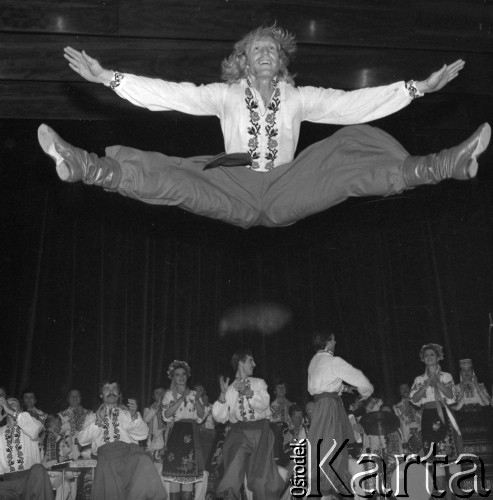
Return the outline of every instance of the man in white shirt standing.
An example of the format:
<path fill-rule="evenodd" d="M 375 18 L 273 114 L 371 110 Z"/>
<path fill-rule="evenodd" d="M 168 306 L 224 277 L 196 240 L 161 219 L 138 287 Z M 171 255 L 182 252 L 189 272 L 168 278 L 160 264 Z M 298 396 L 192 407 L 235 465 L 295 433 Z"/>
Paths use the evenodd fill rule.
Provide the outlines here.
<path fill-rule="evenodd" d="M 351 493 L 350 485 L 351 477 L 348 469 L 349 459 L 347 446 L 344 446 L 335 459 L 333 458 L 343 444 L 344 440 L 348 439 L 350 443 L 354 442 L 354 433 L 340 397 L 344 383 L 354 386 L 360 394 L 362 399 L 368 398 L 373 393 L 373 386 L 364 374 L 341 358 L 334 356 L 336 342 L 334 334 L 330 332 L 316 332 L 313 338 L 313 345 L 317 351 L 309 364 L 308 373 L 308 390 L 315 400 L 308 437 L 311 447 L 311 494 L 329 495 L 336 492 L 343 494 Z M 334 445 L 334 440 L 336 445 L 320 471 L 318 457 L 323 459 L 329 452 Z M 317 457 L 317 445 L 321 439 L 319 455 Z"/>
<path fill-rule="evenodd" d="M 5 500 L 53 500 L 53 489 L 48 475 L 44 467 L 40 464 L 41 460 L 38 442 L 38 435 L 43 427 L 42 423 L 27 412 L 23 412 L 19 401 L 15 398 L 8 398 L 0 397 L 0 406 L 7 416 L 7 425 L 0 429 L 0 499 Z"/>
<path fill-rule="evenodd" d="M 246 476 L 248 488 L 257 500 L 279 500 L 284 484 L 274 460 L 274 436 L 269 426 L 270 410 L 270 398 L 265 380 L 251 376 L 256 365 L 250 351 L 242 350 L 233 354 L 231 363 L 236 375 L 234 382 L 229 386 L 229 378 L 220 377 L 220 398 L 213 404 L 212 413 L 215 420 L 221 423 L 229 421 L 232 425 L 223 446 L 223 456 L 225 473 L 217 488 L 217 496 L 229 499 L 240 498 L 240 491 Z"/>
<path fill-rule="evenodd" d="M 167 498 L 161 479 L 149 456 L 142 447 L 138 446 L 138 441 L 146 439 L 148 435 L 148 427 L 137 410 L 136 400 L 129 399 L 126 406 L 121 405 L 121 391 L 118 383 L 112 380 L 102 382 L 100 396 L 103 402 L 96 412 L 87 416 L 83 428 L 79 433 L 78 438 L 79 443 L 83 446 L 91 444 L 93 452 L 98 458 L 93 488 L 93 496 L 99 500 L 163 500 Z"/>

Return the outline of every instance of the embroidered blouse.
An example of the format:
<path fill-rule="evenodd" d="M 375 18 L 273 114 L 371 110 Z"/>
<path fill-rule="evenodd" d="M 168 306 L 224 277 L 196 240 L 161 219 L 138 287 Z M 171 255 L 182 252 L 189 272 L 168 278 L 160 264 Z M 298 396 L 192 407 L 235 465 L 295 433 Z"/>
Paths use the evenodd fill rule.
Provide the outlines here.
<path fill-rule="evenodd" d="M 344 390 L 343 382 L 355 386 L 363 398 L 368 398 L 373 392 L 373 386 L 361 370 L 355 368 L 340 357 L 334 356 L 330 353 L 326 352 L 318 352 L 312 359 L 309 365 L 308 372 L 308 390 L 311 395 L 320 394 L 326 392 L 331 392 L 340 393 Z"/>
<path fill-rule="evenodd" d="M 421 406 L 425 404 L 425 403 L 437 401 L 434 387 L 428 386 L 422 398 L 417 402 L 412 401 L 414 405 Z M 411 400 L 416 392 L 425 385 L 429 378 L 426 373 L 415 378 L 414 382 L 411 389 L 410 396 Z M 439 378 L 440 382 L 449 388 L 454 395 L 454 383 L 451 373 L 440 371 L 440 375 Z M 444 403 L 448 405 L 455 403 L 455 394 L 453 398 L 448 398 L 440 392 L 441 398 Z"/>
<path fill-rule="evenodd" d="M 298 143 L 301 121 L 327 124 L 346 125 L 370 122 L 396 112 L 409 104 L 413 100 L 403 81 L 384 86 L 365 88 L 348 92 L 329 88 L 325 89 L 309 86 L 297 87 L 282 81 L 276 82 L 273 94 L 267 107 L 247 78 L 234 84 L 218 83 L 198 86 L 192 83 L 178 83 L 128 74 L 119 74 L 119 85 L 114 87 L 116 93 L 133 104 L 154 111 L 174 111 L 201 116 L 217 116 L 220 121 L 226 153 L 249 152 L 253 160 L 252 169 L 263 173 L 293 160 Z"/>
<path fill-rule="evenodd" d="M 41 462 L 40 448 L 38 442 L 38 435 L 44 425 L 38 420 L 34 418 L 27 412 L 23 412 L 18 415 L 16 424 L 13 427 L 7 426 L 0 428 L 0 474 L 31 469 L 34 464 Z"/>
<path fill-rule="evenodd" d="M 81 446 L 92 445 L 92 450 L 93 454 L 97 454 L 97 449 L 105 444 L 112 442 L 119 441 L 138 444 L 138 441 L 147 439 L 148 433 L 148 427 L 141 417 L 140 413 L 136 413 L 136 418 L 132 420 L 130 412 L 127 410 L 119 408 L 113 408 L 111 412 L 107 408 L 101 425 L 96 425 L 96 414 L 92 412 L 87 416 L 82 429 L 78 435 L 78 441 Z"/>
<path fill-rule="evenodd" d="M 246 384 L 253 392 L 253 396 L 249 397 L 240 395 L 238 391 L 234 388 L 232 384 L 229 386 L 225 396 L 225 403 L 221 403 L 217 401 L 213 404 L 212 411 L 213 417 L 217 422 L 224 423 L 228 421 L 234 423 L 245 421 L 254 421 L 266 419 L 270 419 L 271 415 L 270 404 L 270 397 L 267 389 L 267 385 L 263 379 L 251 377 L 245 379 Z"/>
<path fill-rule="evenodd" d="M 455 386 L 455 390 L 457 403 L 454 407 L 455 410 L 459 410 L 466 406 L 470 405 L 489 406 L 491 401 L 491 399 L 484 384 L 482 383 L 462 382 Z"/>
<path fill-rule="evenodd" d="M 163 397 L 162 406 L 162 410 L 163 420 L 167 422 L 177 421 L 187 419 L 194 420 L 198 423 L 202 423 L 208 414 L 206 408 L 204 408 L 205 413 L 201 419 L 198 415 L 195 401 L 196 399 L 196 391 L 192 390 L 188 393 L 184 400 L 177 410 L 174 415 L 168 418 L 165 416 L 165 412 L 171 405 L 175 403 L 176 399 L 171 390 L 168 390 Z"/>

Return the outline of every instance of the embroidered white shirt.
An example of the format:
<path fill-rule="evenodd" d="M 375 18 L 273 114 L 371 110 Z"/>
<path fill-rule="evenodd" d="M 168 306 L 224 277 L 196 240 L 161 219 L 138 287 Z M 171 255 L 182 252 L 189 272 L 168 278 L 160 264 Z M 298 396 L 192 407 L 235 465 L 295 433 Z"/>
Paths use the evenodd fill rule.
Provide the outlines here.
<path fill-rule="evenodd" d="M 177 111 L 193 115 L 219 117 L 226 153 L 250 152 L 253 159 L 252 170 L 264 172 L 293 160 L 298 142 L 301 122 L 306 121 L 325 124 L 346 125 L 365 123 L 387 116 L 407 106 L 412 100 L 403 81 L 384 86 L 365 88 L 348 92 L 329 88 L 328 89 L 309 86 L 295 87 L 283 81 L 279 81 L 267 108 L 253 87 L 244 79 L 235 84 L 217 83 L 205 85 L 196 85 L 192 83 L 178 83 L 128 74 L 124 75 L 114 92 L 135 105 L 154 111 Z"/>
<path fill-rule="evenodd" d="M 270 397 L 267 389 L 267 385 L 263 379 L 251 377 L 247 377 L 245 380 L 247 384 L 253 392 L 253 396 L 249 398 L 245 396 L 241 396 L 231 383 L 225 395 L 225 403 L 221 403 L 217 401 L 213 404 L 212 411 L 213 418 L 218 422 L 222 423 L 229 422 L 234 423 L 244 421 L 254 421 L 266 419 L 270 419 L 271 415 L 270 404 Z"/>
<path fill-rule="evenodd" d="M 93 454 L 97 454 L 97 449 L 101 446 L 108 443 L 117 441 L 138 444 L 138 441 L 147 439 L 148 433 L 148 427 L 138 412 L 137 417 L 133 421 L 129 411 L 119 408 L 114 408 L 110 413 L 107 409 L 103 420 L 101 426 L 96 425 L 96 414 L 91 412 L 86 418 L 82 429 L 78 435 L 78 441 L 82 447 L 91 444 Z"/>
<path fill-rule="evenodd" d="M 41 462 L 41 456 L 38 441 L 38 437 L 39 433 L 43 427 L 43 424 L 26 412 L 23 412 L 18 415 L 16 425 L 12 427 L 6 426 L 0 428 L 0 474 L 30 469 L 35 464 Z"/>

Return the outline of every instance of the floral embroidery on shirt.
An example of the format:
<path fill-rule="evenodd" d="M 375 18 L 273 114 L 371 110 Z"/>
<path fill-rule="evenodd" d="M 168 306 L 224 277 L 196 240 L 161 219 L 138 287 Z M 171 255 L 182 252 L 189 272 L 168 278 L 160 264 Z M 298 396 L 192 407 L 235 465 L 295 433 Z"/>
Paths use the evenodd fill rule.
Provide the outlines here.
<path fill-rule="evenodd" d="M 271 99 L 267 107 L 267 113 L 265 117 L 265 134 L 267 138 L 267 151 L 263 157 L 267 161 L 265 165 L 265 170 L 273 169 L 278 155 L 278 142 L 277 137 L 279 133 L 276 125 L 277 113 L 280 107 L 280 89 L 276 78 L 273 82 L 275 90 Z M 261 154 L 259 151 L 259 137 L 263 134 L 260 123 L 261 117 L 259 111 L 259 105 L 251 89 L 251 82 L 247 79 L 248 86 L 245 89 L 245 102 L 250 114 L 250 125 L 247 130 L 250 137 L 248 144 L 249 149 L 248 152 L 252 159 L 252 169 L 260 169 L 260 164 Z"/>
<path fill-rule="evenodd" d="M 255 413 L 254 409 L 250 405 L 249 398 L 243 395 L 239 395 L 239 411 L 243 421 L 255 420 Z M 251 389 L 251 383 L 249 379 L 245 379 L 245 386 L 247 389 Z"/>
<path fill-rule="evenodd" d="M 106 443 L 110 442 L 119 441 L 120 437 L 119 420 L 118 421 L 119 413 L 119 409 L 115 407 L 112 411 L 106 412 L 102 423 L 103 431 L 103 441 Z M 110 435 L 110 427 L 109 414 L 111 417 L 111 423 L 112 431 L 113 436 Z"/>
<path fill-rule="evenodd" d="M 114 441 L 119 441 L 120 439 L 119 418 L 118 420 L 119 415 L 119 411 L 120 412 L 118 408 L 114 408 L 112 414 L 112 421 L 114 437 Z"/>
<path fill-rule="evenodd" d="M 24 456 L 21 443 L 20 441 L 21 431 L 19 426 L 15 425 L 14 427 L 7 427 L 5 433 L 6 445 L 7 457 L 7 461 L 10 471 L 11 472 L 24 470 Z M 15 448 L 15 454 L 13 453 Z"/>

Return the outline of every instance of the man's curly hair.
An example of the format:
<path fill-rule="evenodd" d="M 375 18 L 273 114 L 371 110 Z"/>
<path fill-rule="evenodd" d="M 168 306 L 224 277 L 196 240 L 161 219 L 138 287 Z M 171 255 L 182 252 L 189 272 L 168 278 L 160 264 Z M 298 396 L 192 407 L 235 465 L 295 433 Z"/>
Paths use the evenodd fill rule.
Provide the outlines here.
<path fill-rule="evenodd" d="M 294 75 L 290 74 L 287 68 L 291 59 L 294 55 L 296 51 L 296 45 L 295 36 L 286 30 L 274 24 L 270 26 L 262 26 L 252 31 L 234 45 L 233 52 L 222 63 L 222 79 L 229 84 L 235 83 L 248 76 L 247 63 L 246 55 L 248 50 L 252 43 L 262 38 L 271 37 L 277 42 L 280 60 L 278 79 L 294 85 Z"/>

